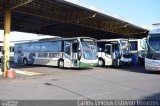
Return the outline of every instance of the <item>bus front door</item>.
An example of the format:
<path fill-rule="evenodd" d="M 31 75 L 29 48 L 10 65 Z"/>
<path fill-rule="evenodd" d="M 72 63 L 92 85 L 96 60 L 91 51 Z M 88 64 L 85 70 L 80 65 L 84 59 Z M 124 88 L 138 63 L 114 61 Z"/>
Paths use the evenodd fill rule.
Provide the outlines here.
<path fill-rule="evenodd" d="M 112 64 L 112 44 L 106 44 L 105 47 L 105 65 L 107 66 L 111 66 Z"/>
<path fill-rule="evenodd" d="M 79 49 L 78 51 L 79 47 L 79 43 L 78 42 L 74 42 L 73 44 L 72 42 L 72 52 L 71 50 L 72 54 L 71 52 L 72 58 L 72 67 L 77 67 L 78 63 L 77 65 L 79 58 L 78 60 L 79 53 Z"/>
<path fill-rule="evenodd" d="M 65 42 L 64 45 L 64 67 L 71 67 L 72 55 L 72 44 L 69 42 Z"/>
<path fill-rule="evenodd" d="M 112 65 L 117 67 L 118 65 L 119 67 L 119 56 L 118 58 L 119 54 L 118 56 L 119 52 L 119 48 L 117 44 L 112 44 Z"/>

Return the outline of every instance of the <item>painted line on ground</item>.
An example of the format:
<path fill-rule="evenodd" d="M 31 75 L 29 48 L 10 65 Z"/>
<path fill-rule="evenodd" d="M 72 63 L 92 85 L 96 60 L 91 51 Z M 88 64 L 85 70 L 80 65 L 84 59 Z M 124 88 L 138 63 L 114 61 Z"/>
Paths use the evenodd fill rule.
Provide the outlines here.
<path fill-rule="evenodd" d="M 35 72 L 27 71 L 15 70 L 17 74 L 29 75 L 30 76 L 36 75 L 40 75 L 44 73 Z"/>

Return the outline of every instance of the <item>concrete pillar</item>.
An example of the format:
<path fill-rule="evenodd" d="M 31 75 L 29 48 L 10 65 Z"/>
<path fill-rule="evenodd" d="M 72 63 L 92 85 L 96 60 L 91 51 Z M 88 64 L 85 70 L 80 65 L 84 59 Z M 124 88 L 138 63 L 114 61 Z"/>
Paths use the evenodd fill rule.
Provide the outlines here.
<path fill-rule="evenodd" d="M 4 53 L 4 62 L 3 62 L 4 64 L 3 68 L 4 66 L 4 75 L 5 77 L 5 73 L 8 71 L 10 63 L 9 64 L 10 55 L 9 51 L 10 52 L 9 46 L 10 40 L 10 36 L 11 22 L 11 13 L 10 4 L 10 0 L 6 0 L 6 7 L 4 19 L 4 49 L 3 47 Z"/>

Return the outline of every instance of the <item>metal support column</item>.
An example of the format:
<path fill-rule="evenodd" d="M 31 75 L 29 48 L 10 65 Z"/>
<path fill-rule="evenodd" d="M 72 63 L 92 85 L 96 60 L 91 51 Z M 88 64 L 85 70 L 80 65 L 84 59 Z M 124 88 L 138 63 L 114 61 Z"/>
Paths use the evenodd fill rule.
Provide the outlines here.
<path fill-rule="evenodd" d="M 9 61 L 10 57 L 9 51 L 11 50 L 9 50 L 10 36 L 11 22 L 11 13 L 10 4 L 10 0 L 6 0 L 6 7 L 4 19 L 4 50 L 3 48 L 4 52 L 4 63 L 3 61 L 4 65 L 3 68 L 4 66 L 4 75 L 5 77 L 5 73 L 8 71 L 9 67 L 9 63 L 10 65 Z"/>

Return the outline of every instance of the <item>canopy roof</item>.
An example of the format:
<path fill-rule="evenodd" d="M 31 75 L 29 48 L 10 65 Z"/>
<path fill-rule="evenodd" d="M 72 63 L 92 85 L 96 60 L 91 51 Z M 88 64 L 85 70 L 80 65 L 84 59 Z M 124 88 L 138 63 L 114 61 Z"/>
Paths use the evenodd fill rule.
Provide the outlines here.
<path fill-rule="evenodd" d="M 10 0 L 10 6 L 12 10 L 11 30 L 14 31 L 33 33 L 40 34 L 57 36 L 68 37 L 72 37 L 83 36 L 92 37 L 97 39 L 116 38 L 126 37 L 126 38 L 130 37 L 135 38 L 141 38 L 145 37 L 148 33 L 148 30 L 117 18 L 108 15 L 94 10 L 89 9 L 86 7 L 63 0 Z M 0 0 L 0 29 L 4 29 L 4 11 L 6 7 L 6 1 L 8 0 Z"/>

